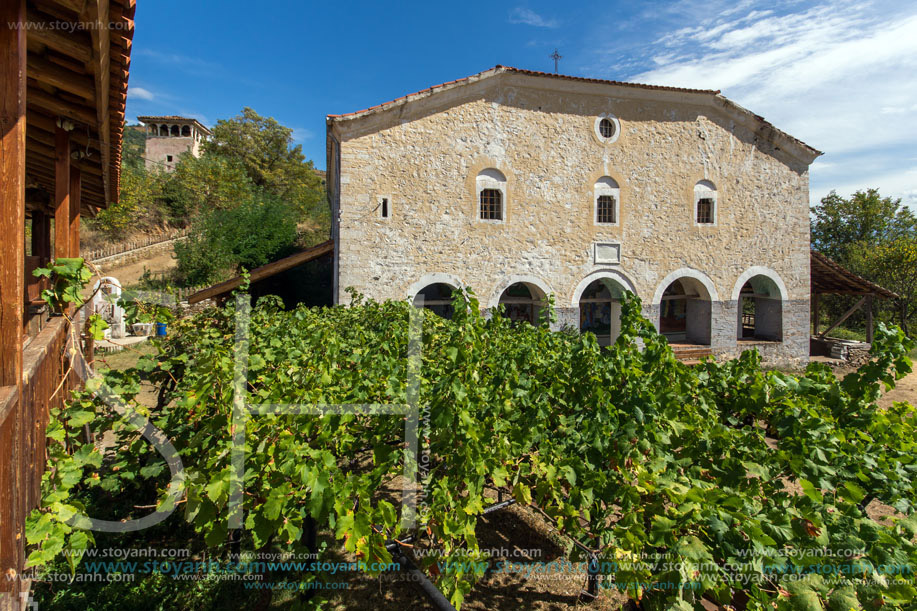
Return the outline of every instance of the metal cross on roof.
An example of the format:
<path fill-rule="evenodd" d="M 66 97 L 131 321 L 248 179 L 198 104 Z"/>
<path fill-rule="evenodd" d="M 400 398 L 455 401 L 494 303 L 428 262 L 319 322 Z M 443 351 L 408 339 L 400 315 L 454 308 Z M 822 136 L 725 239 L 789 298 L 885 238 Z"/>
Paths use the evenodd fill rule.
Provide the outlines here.
<path fill-rule="evenodd" d="M 558 62 L 563 56 L 560 55 L 557 49 L 556 47 L 554 51 L 549 57 L 554 60 L 555 66 L 555 73 L 558 73 Z"/>

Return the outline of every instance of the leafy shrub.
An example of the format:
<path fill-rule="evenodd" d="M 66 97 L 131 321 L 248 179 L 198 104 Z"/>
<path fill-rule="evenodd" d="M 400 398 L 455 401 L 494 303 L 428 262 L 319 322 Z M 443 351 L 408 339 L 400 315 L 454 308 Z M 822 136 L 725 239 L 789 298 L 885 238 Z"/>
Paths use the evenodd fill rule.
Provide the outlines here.
<path fill-rule="evenodd" d="M 186 284 L 193 285 L 204 284 L 219 280 L 223 275 L 243 268 L 252 269 L 282 257 L 293 251 L 297 237 L 296 228 L 297 212 L 282 201 L 267 196 L 256 199 L 251 199 L 233 208 L 213 210 L 198 216 L 193 223 L 189 238 L 175 245 L 175 253 L 178 260 L 178 272 Z"/>

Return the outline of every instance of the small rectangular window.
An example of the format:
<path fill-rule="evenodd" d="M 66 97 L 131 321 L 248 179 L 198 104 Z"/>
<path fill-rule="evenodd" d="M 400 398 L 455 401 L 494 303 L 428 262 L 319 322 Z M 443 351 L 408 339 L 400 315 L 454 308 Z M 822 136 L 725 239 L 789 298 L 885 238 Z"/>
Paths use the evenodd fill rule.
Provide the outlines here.
<path fill-rule="evenodd" d="M 597 198 L 596 207 L 596 222 L 604 224 L 612 224 L 616 223 L 615 197 L 608 195 L 602 195 Z"/>
<path fill-rule="evenodd" d="M 714 200 L 711 198 L 700 198 L 697 203 L 697 218 L 696 222 L 699 224 L 712 224 L 714 221 Z"/>
<path fill-rule="evenodd" d="M 480 193 L 480 218 L 483 220 L 502 220 L 502 194 L 500 190 L 496 189 L 482 189 Z"/>
<path fill-rule="evenodd" d="M 171 155 L 167 155 L 167 162 L 172 162 L 173 160 L 173 156 Z"/>
<path fill-rule="evenodd" d="M 381 214 L 381 218 L 385 219 L 389 218 L 389 202 L 388 198 L 382 198 L 380 204 Z"/>

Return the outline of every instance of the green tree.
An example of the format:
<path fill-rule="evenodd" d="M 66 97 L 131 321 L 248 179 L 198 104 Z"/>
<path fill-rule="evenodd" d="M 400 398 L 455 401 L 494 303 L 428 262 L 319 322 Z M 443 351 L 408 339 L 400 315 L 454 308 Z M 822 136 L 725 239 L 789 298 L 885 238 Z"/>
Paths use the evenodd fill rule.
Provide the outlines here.
<path fill-rule="evenodd" d="M 811 224 L 811 239 L 814 248 L 843 265 L 848 265 L 850 252 L 856 245 L 867 246 L 887 242 L 917 229 L 917 219 L 909 208 L 901 205 L 901 198 L 882 197 L 877 188 L 858 191 L 849 198 L 843 198 L 832 191 L 813 208 Z"/>
<path fill-rule="evenodd" d="M 239 162 L 235 160 L 215 155 L 204 155 L 198 158 L 184 152 L 172 173 L 164 176 L 166 182 L 163 195 L 163 203 L 173 221 L 183 224 L 196 213 L 219 209 L 230 208 L 252 198 L 256 189 Z"/>
<path fill-rule="evenodd" d="M 147 172 L 142 163 L 122 165 L 120 182 L 120 196 L 118 202 L 101 211 L 92 222 L 92 226 L 110 235 L 120 235 L 129 230 L 145 228 L 155 223 L 159 217 L 154 201 L 161 191 L 161 185 L 156 177 Z"/>
<path fill-rule="evenodd" d="M 898 305 L 899 322 L 904 332 L 909 334 L 910 323 L 917 320 L 917 231 L 877 245 L 859 246 L 851 250 L 851 261 L 858 270 L 866 270 L 877 283 L 897 293 L 900 297 Z"/>
<path fill-rule="evenodd" d="M 190 238 L 175 244 L 175 252 L 178 262 L 178 272 L 186 284 L 193 285 L 213 282 L 243 267 L 250 269 L 260 266 L 289 254 L 294 250 L 296 239 L 296 211 L 277 198 L 263 195 L 251 198 L 232 208 L 210 210 L 194 217 Z"/>
<path fill-rule="evenodd" d="M 213 129 L 212 137 L 205 145 L 205 152 L 239 163 L 254 185 L 290 203 L 305 217 L 324 216 L 325 198 L 321 180 L 312 163 L 303 156 L 301 145 L 293 145 L 293 130 L 280 124 L 275 119 L 261 116 L 251 108 L 246 107 L 239 116 L 229 119 L 219 120 Z"/>

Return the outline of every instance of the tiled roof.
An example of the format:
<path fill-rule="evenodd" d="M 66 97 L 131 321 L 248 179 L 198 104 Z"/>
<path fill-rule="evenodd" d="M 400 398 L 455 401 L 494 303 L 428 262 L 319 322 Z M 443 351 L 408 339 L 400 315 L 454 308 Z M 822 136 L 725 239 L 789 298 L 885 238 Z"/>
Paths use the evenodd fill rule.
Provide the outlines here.
<path fill-rule="evenodd" d="M 819 155 L 822 153 L 798 139 L 780 130 L 761 117 L 720 95 L 720 90 L 694 89 L 581 77 L 529 70 L 500 65 L 493 68 L 462 78 L 440 84 L 364 109 L 348 113 L 327 115 L 328 123 L 352 118 L 384 110 L 390 107 L 418 99 L 446 89 L 505 73 L 513 73 L 539 77 L 641 89 L 705 95 L 715 97 L 766 126 L 773 128 L 778 133 L 814 153 Z"/>

